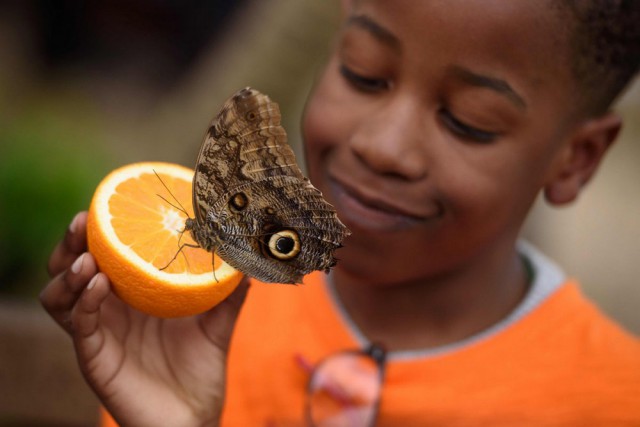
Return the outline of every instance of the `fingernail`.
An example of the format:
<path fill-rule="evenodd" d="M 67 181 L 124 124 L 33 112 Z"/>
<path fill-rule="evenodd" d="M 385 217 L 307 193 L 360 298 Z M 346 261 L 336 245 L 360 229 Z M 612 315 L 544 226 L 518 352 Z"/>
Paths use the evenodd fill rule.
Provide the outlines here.
<path fill-rule="evenodd" d="M 73 233 L 75 233 L 77 228 L 77 224 L 80 216 L 80 213 L 78 213 L 73 219 L 70 224 L 69 226 L 69 230 Z"/>
<path fill-rule="evenodd" d="M 78 257 L 73 263 L 71 266 L 71 270 L 74 274 L 78 274 L 81 270 L 82 268 L 83 260 L 85 255 L 84 253 Z"/>
<path fill-rule="evenodd" d="M 97 281 L 98 277 L 98 275 L 95 275 L 90 281 L 87 286 L 87 290 L 91 290 L 95 285 Z"/>

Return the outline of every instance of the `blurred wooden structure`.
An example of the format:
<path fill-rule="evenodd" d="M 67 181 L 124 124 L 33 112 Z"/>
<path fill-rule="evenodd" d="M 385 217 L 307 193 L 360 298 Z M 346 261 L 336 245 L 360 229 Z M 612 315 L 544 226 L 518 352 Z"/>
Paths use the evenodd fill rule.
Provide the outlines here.
<path fill-rule="evenodd" d="M 0 303 L 0 427 L 75 427 L 96 425 L 97 421 L 98 402 L 82 377 L 76 363 L 71 340 L 48 316 L 40 306 L 30 301 L 2 299 Z"/>

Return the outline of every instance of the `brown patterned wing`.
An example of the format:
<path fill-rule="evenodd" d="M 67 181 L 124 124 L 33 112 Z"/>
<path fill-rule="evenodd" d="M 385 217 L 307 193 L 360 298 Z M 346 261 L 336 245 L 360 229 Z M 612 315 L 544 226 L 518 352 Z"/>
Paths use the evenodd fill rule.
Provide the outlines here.
<path fill-rule="evenodd" d="M 294 154 L 287 142 L 286 132 L 280 124 L 281 117 L 278 105 L 270 100 L 268 96 L 246 87 L 235 94 L 225 102 L 221 110 L 211 123 L 198 155 L 193 183 L 193 197 L 196 220 L 204 220 L 206 213 L 220 196 L 229 191 L 229 186 L 237 185 L 239 181 L 250 181 L 258 174 L 289 175 L 305 179 L 296 163 Z"/>
<path fill-rule="evenodd" d="M 327 270 L 336 263 L 333 253 L 349 233 L 345 226 L 338 219 L 334 208 L 323 199 L 321 194 L 303 175 L 296 162 L 294 154 L 287 142 L 286 133 L 281 125 L 278 105 L 256 90 L 245 88 L 231 97 L 211 125 L 200 152 L 193 181 L 193 201 L 196 218 L 193 233 L 199 244 L 207 250 L 214 250 L 229 264 L 249 275 L 263 281 L 285 283 L 299 283 L 304 275 L 315 270 Z"/>

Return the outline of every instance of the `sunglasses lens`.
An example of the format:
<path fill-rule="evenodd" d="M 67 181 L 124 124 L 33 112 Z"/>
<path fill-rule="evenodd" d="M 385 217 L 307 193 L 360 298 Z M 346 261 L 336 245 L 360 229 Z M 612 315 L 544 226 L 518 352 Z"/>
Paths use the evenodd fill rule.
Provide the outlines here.
<path fill-rule="evenodd" d="M 309 413 L 313 425 L 319 427 L 361 426 L 363 427 L 372 426 L 375 419 L 381 390 L 381 372 L 379 364 L 372 358 L 362 353 L 341 353 L 328 358 L 316 368 L 310 382 L 309 395 Z"/>

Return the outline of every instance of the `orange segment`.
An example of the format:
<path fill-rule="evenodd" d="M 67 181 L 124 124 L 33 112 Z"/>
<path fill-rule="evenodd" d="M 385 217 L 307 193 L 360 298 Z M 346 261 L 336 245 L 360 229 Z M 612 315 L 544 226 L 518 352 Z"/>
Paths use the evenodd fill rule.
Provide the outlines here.
<path fill-rule="evenodd" d="M 200 248 L 184 247 L 181 254 L 177 252 L 182 244 L 195 245 L 189 233 L 182 233 L 187 215 L 174 206 L 174 195 L 192 217 L 191 190 L 192 170 L 181 166 L 167 163 L 150 162 L 132 164 L 113 171 L 99 185 L 94 195 L 89 212 L 87 231 L 89 250 L 94 256 L 101 270 L 108 275 L 118 296 L 136 309 L 160 317 L 176 317 L 196 314 L 207 310 L 226 298 L 238 284 L 242 275 L 217 257 Z"/>

